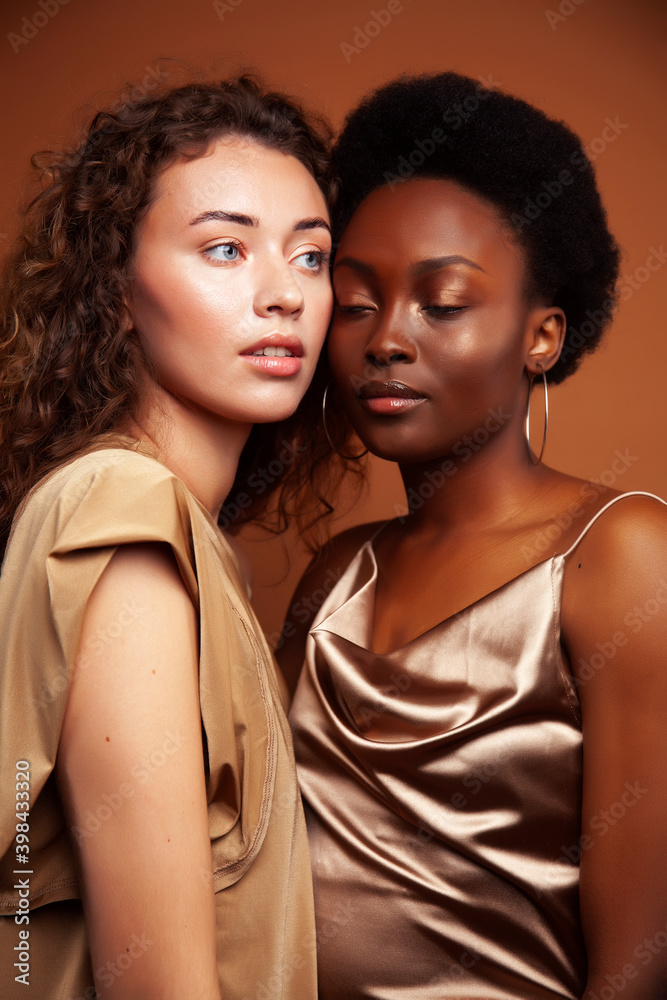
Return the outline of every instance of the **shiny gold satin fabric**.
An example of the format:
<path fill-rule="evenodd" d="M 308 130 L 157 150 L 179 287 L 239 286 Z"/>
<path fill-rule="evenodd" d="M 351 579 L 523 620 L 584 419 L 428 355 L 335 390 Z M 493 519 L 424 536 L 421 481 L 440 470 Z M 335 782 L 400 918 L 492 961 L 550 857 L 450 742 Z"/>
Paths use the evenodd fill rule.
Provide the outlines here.
<path fill-rule="evenodd" d="M 212 868 L 201 876 L 210 880 L 216 895 L 218 973 L 224 1000 L 265 1000 L 276 995 L 291 1000 L 314 1000 L 316 993 L 315 938 L 311 879 L 305 825 L 297 787 L 290 731 L 282 705 L 279 675 L 240 580 L 235 557 L 212 519 L 180 480 L 153 458 L 124 448 L 105 448 L 80 457 L 54 474 L 33 493 L 15 525 L 0 577 L 0 788 L 0 996 L 83 1000 L 93 995 L 93 979 L 73 841 L 68 830 L 54 770 L 71 674 L 87 599 L 118 545 L 156 540 L 170 545 L 200 621 L 200 707 L 205 743 Z M 26 760 L 30 770 L 30 923 L 16 924 L 14 917 L 20 902 L 16 870 L 14 779 L 16 762 Z M 169 732 L 149 762 L 139 761 L 129 769 L 128 786 L 142 784 L 178 745 L 179 734 Z M 30 930 L 30 989 L 15 980 L 19 929 Z M 94 836 L 110 805 L 102 800 L 78 836 Z M 141 625 L 141 609 L 129 605 L 109 630 Z M 141 959 L 142 929 L 138 927 L 134 950 Z M 103 969 L 102 987 L 115 978 Z M 123 808 L 120 793 L 113 808 Z"/>
<path fill-rule="evenodd" d="M 391 654 L 374 655 L 370 649 L 377 566 L 371 541 L 362 548 L 321 609 L 308 640 L 307 658 L 291 713 L 300 782 L 305 801 L 314 875 L 320 1000 L 399 1000 L 580 998 L 585 985 L 586 961 L 579 918 L 577 847 L 580 831 L 582 739 L 578 698 L 561 646 L 559 621 L 564 555 L 545 561 Z"/>

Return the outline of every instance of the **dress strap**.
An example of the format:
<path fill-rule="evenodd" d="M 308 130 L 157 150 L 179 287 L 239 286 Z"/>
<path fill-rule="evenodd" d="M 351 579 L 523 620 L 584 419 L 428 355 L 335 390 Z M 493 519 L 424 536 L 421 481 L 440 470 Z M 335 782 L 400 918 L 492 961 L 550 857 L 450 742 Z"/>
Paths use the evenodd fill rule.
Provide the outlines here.
<path fill-rule="evenodd" d="M 612 499 L 599 510 L 591 519 L 584 528 L 576 540 L 567 551 L 562 554 L 565 559 L 577 546 L 600 516 L 610 507 L 619 501 L 631 496 L 646 496 L 657 500 L 661 503 L 667 506 L 667 502 L 656 495 L 645 491 L 631 491 L 620 495 Z"/>
<path fill-rule="evenodd" d="M 376 539 L 383 530 L 390 524 L 392 519 L 385 520 L 380 525 L 367 540 L 367 544 L 368 544 L 372 547 Z"/>

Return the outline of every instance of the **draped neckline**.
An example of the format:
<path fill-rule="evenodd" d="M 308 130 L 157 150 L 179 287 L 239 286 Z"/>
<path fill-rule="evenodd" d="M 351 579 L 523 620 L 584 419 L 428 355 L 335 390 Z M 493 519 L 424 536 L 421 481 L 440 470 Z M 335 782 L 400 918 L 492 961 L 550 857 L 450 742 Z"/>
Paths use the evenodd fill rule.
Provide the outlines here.
<path fill-rule="evenodd" d="M 341 579 L 346 579 L 349 573 L 354 572 L 355 577 L 364 554 L 368 554 L 372 566 L 368 579 L 359 583 L 345 601 L 313 626 L 313 631 L 321 629 L 325 622 L 336 615 L 344 608 L 348 608 L 356 602 L 366 605 L 366 621 L 370 623 L 370 634 L 366 644 L 347 640 L 371 655 L 378 657 L 388 657 L 393 656 L 415 645 L 426 637 L 431 637 L 438 629 L 443 629 L 451 623 L 462 619 L 485 602 L 523 580 L 530 574 L 549 566 L 553 580 L 555 566 L 559 567 L 558 580 L 561 587 L 565 559 L 574 551 L 593 525 L 605 511 L 622 499 L 632 496 L 647 496 L 667 506 L 667 501 L 647 491 L 629 491 L 612 498 L 591 517 L 575 540 L 565 551 L 545 558 L 453 613 L 442 619 L 407 642 L 381 653 L 373 649 L 373 632 L 378 565 L 374 545 L 375 540 L 389 522 L 385 522 L 361 547 Z"/>
<path fill-rule="evenodd" d="M 383 652 L 377 652 L 373 647 L 373 630 L 378 572 L 378 563 L 373 543 L 379 532 L 377 532 L 363 544 L 344 576 L 351 572 L 356 576 L 357 565 L 366 554 L 370 561 L 370 572 L 367 579 L 360 581 L 353 591 L 341 605 L 337 607 L 313 627 L 313 631 L 326 630 L 325 623 L 334 616 L 356 604 L 366 605 L 367 613 L 364 617 L 371 626 L 368 644 L 347 638 L 347 641 L 375 657 L 392 657 L 430 637 L 439 630 L 459 621 L 485 602 L 493 598 L 502 591 L 517 584 L 530 574 L 555 565 L 557 561 L 564 561 L 571 549 L 564 553 L 558 553 L 541 560 L 458 610 L 440 620 L 408 641 Z"/>

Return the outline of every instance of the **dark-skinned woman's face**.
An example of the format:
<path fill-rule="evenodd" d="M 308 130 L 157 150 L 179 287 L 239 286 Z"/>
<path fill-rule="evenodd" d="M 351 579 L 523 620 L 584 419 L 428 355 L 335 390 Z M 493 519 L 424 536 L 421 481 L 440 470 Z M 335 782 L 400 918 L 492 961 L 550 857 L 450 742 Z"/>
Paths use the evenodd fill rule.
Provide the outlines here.
<path fill-rule="evenodd" d="M 495 206 L 450 180 L 421 179 L 375 190 L 362 203 L 343 233 L 334 268 L 335 315 L 329 338 L 329 355 L 339 400 L 364 444 L 383 458 L 406 463 L 429 461 L 455 453 L 457 443 L 493 427 L 492 436 L 515 432 L 519 422 L 509 417 L 524 411 L 526 396 L 525 364 L 534 326 L 530 303 L 525 299 L 525 256 Z"/>

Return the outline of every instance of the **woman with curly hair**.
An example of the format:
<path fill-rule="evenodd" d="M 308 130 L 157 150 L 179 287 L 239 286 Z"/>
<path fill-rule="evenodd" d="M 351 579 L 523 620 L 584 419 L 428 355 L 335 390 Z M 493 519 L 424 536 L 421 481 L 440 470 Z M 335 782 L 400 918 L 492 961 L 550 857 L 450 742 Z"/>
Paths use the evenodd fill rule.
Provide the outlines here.
<path fill-rule="evenodd" d="M 158 998 L 315 997 L 312 891 L 306 837 L 280 678 L 246 595 L 235 557 L 218 526 L 260 515 L 277 486 L 283 489 L 276 513 L 314 507 L 306 488 L 317 483 L 324 449 L 314 415 L 321 404 L 321 376 L 312 381 L 331 312 L 328 130 L 291 101 L 243 77 L 218 84 L 195 83 L 127 101 L 96 116 L 81 144 L 44 165 L 45 184 L 30 207 L 21 239 L 6 265 L 0 355 L 0 527 L 4 557 L 0 582 L 0 759 L 5 790 L 16 775 L 16 797 L 4 793 L 0 829 L 2 996 L 71 997 Z M 268 466 L 270 488 L 251 485 Z"/>
<path fill-rule="evenodd" d="M 342 407 L 364 447 L 401 467 L 409 514 L 342 533 L 323 549 L 303 580 L 297 598 L 312 595 L 333 572 L 338 582 L 315 614 L 291 715 L 310 838 L 320 945 L 320 997 L 326 1000 L 563 999 L 657 1000 L 664 995 L 667 965 L 665 730 L 667 699 L 664 641 L 667 606 L 667 510 L 650 494 L 620 492 L 549 469 L 541 460 L 547 423 L 529 433 L 531 389 L 561 383 L 597 344 L 613 310 L 619 257 L 581 141 L 565 126 L 521 101 L 453 73 L 396 80 L 370 96 L 349 116 L 333 154 L 341 188 L 335 212 L 334 315 L 328 352 L 334 378 L 327 415 Z M 304 631 L 285 645 L 285 665 L 296 678 L 304 656 Z M 357 445 L 331 428 L 332 443 L 345 455 L 361 454 Z"/>

